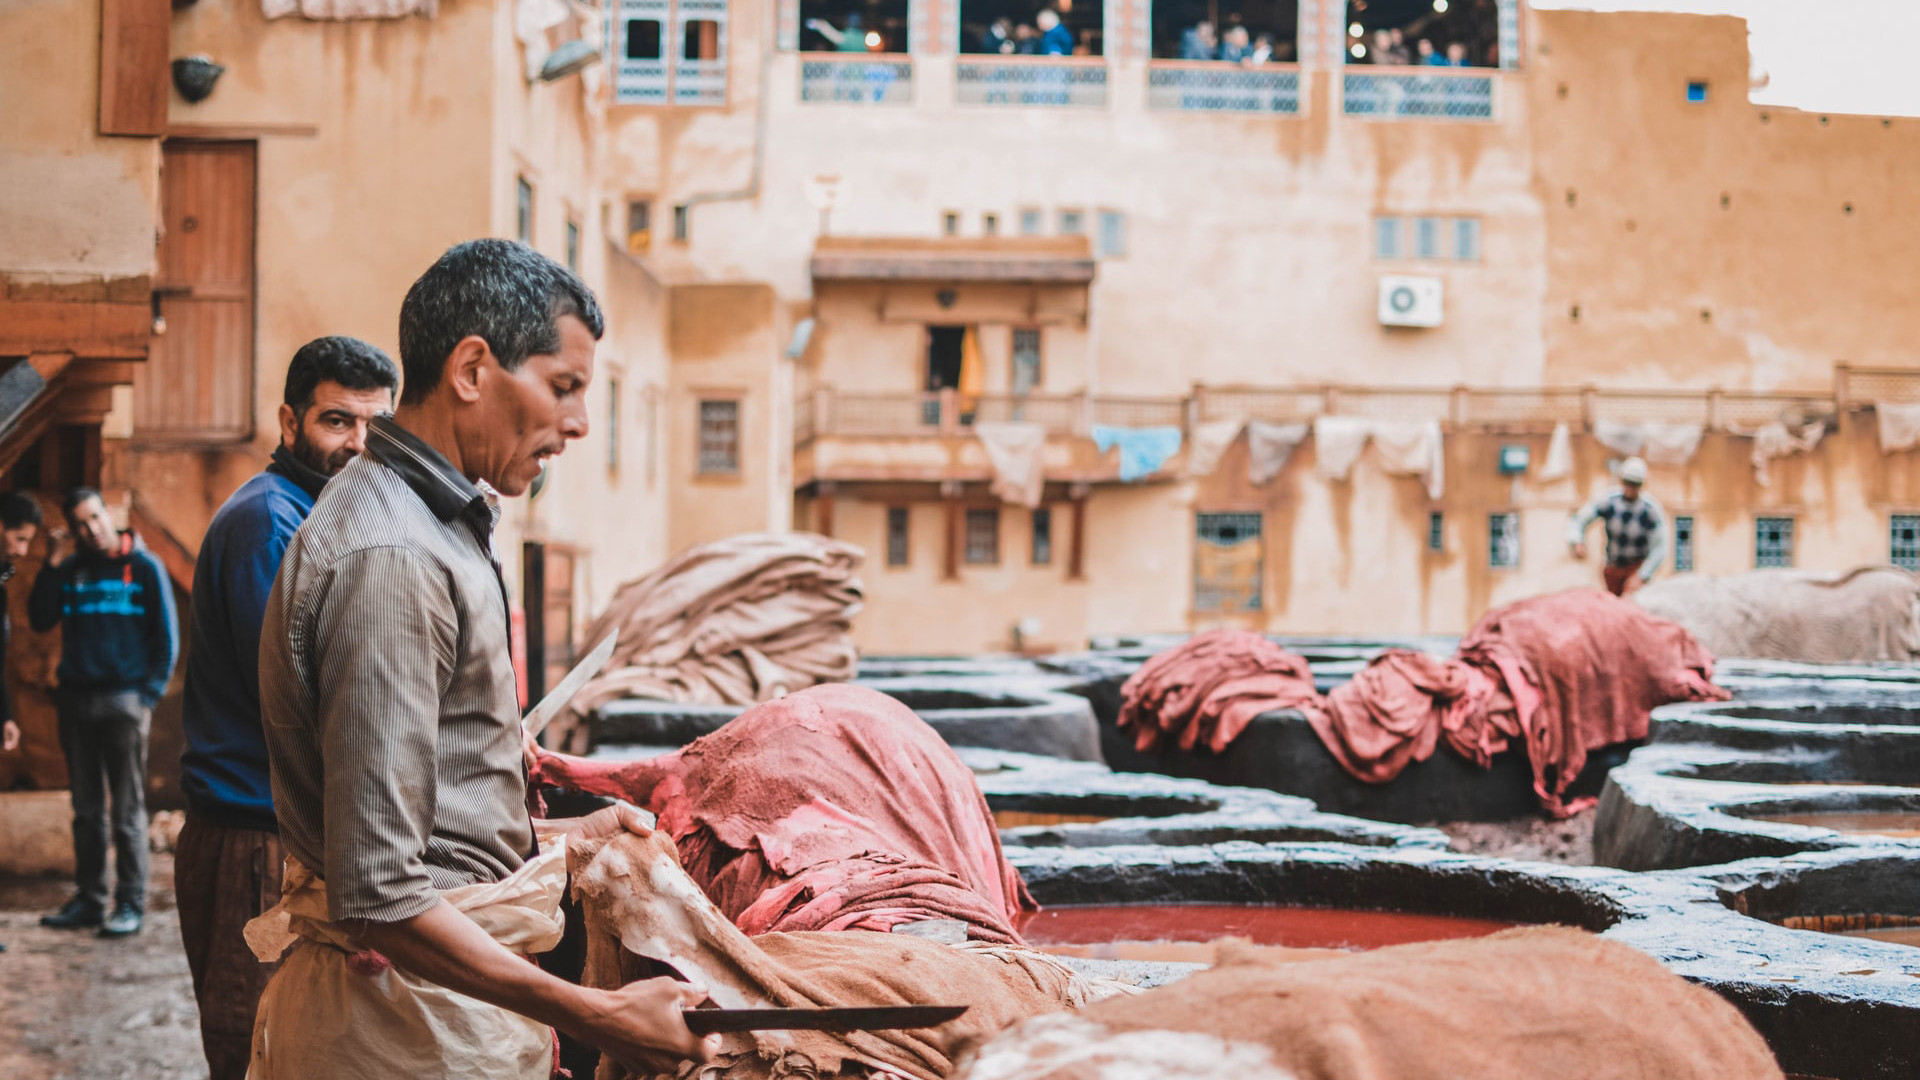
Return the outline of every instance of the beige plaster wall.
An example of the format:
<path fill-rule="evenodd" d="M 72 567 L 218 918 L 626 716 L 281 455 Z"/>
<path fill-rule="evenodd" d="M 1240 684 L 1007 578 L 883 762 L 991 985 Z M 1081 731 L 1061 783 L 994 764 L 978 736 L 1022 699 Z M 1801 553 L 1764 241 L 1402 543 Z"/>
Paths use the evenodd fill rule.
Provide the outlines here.
<path fill-rule="evenodd" d="M 0 40 L 7 41 L 7 60 L 0 72 L 0 152 L 0 250 L 0 272 L 52 284 L 147 276 L 154 270 L 154 228 L 158 217 L 158 140 L 98 135 L 100 6 L 97 0 L 25 0 L 0 6 Z"/>

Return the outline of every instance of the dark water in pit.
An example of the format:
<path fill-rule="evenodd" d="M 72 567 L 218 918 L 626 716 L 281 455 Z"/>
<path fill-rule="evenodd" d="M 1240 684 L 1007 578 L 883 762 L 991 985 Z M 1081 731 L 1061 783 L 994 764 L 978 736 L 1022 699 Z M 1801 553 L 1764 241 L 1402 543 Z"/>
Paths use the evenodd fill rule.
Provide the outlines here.
<path fill-rule="evenodd" d="M 1874 835 L 1901 838 L 1920 838 L 1920 811 L 1823 811 L 1793 814 L 1777 814 L 1758 817 L 1754 819 L 1776 823 L 1824 828 L 1855 835 Z"/>
<path fill-rule="evenodd" d="M 1097 905 L 1052 907 L 1024 918 L 1017 928 L 1030 944 L 1046 952 L 1079 957 L 1144 961 L 1212 963 L 1215 941 L 1238 937 L 1274 949 L 1361 951 L 1396 944 L 1485 936 L 1518 924 L 1473 918 L 1306 907 L 1211 904 Z"/>

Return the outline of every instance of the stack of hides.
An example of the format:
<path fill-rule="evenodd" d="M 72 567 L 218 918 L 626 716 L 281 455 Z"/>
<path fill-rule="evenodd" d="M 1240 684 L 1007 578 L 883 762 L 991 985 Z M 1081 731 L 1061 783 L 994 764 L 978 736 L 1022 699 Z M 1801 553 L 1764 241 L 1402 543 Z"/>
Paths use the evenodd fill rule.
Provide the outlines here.
<path fill-rule="evenodd" d="M 863 930 L 886 932 L 903 923 L 958 919 L 974 940 L 1018 944 L 1015 918 L 1037 907 L 1004 856 L 990 811 L 970 772 L 936 732 L 899 701 L 864 687 L 826 684 L 757 707 L 675 753 L 650 760 L 609 763 L 543 752 L 533 772 L 535 782 L 628 800 L 651 809 L 678 846 L 681 863 L 727 918 L 748 935 L 780 931 Z"/>
<path fill-rule="evenodd" d="M 703 1067 L 633 1072 L 604 1057 L 596 1074 L 602 1080 L 644 1076 L 687 1076 L 692 1068 L 702 1080 L 828 1080 L 833 1077 L 938 1080 L 951 1074 L 954 1044 L 986 1037 L 1026 1018 L 1083 1004 L 1130 988 L 1080 977 L 1055 959 L 1020 947 L 974 943 L 946 945 L 908 934 L 776 932 L 750 939 L 720 914 L 678 864 L 673 846 L 661 832 L 645 839 L 629 834 L 571 845 L 568 858 L 572 890 L 582 907 L 586 944 L 583 984 L 607 989 L 659 974 L 676 973 L 705 989 L 714 1003 L 725 1008 L 882 1006 L 938 1003 L 970 1006 L 967 1015 L 938 1029 L 843 1033 L 768 1031 L 724 1036 L 719 1059 Z"/>
<path fill-rule="evenodd" d="M 1717 656 L 1833 663 L 1894 661 L 1908 663 L 1920 655 L 1920 578 L 1897 567 L 1865 567 L 1843 573 L 1766 569 L 1728 576 L 1678 575 L 1636 591 L 1631 599 L 1650 612 L 1685 627 Z"/>
<path fill-rule="evenodd" d="M 852 617 L 861 609 L 863 591 L 856 574 L 864 553 L 850 544 L 809 533 L 743 535 L 689 549 L 647 577 L 620 587 L 607 610 L 589 626 L 583 640 L 593 646 L 617 631 L 618 643 L 607 671 L 591 682 L 569 704 L 573 720 L 616 697 L 636 697 L 709 704 L 754 704 L 819 683 L 845 681 L 853 677 L 858 655 L 849 634 Z"/>
<path fill-rule="evenodd" d="M 1091 1080 L 1150 1077 L 1156 1080 L 1528 1080 L 1551 1075 L 1596 1080 L 1781 1080 L 1782 1074 L 1761 1037 L 1731 1004 L 1663 969 L 1657 961 L 1621 944 L 1564 928 L 1527 928 L 1480 939 L 1397 946 L 1359 955 L 1277 964 L 1252 951 L 1223 948 L 1218 966 L 1156 990 L 1097 1002 L 1078 1012 L 1033 1018 L 971 1049 L 955 1080 Z"/>
<path fill-rule="evenodd" d="M 1324 698 L 1314 693 L 1306 663 L 1248 631 L 1213 631 L 1154 658 L 1124 685 L 1120 727 L 1141 732 L 1136 744 L 1145 751 L 1158 745 L 1161 732 L 1180 732 L 1179 745 L 1222 751 L 1257 713 L 1295 707 L 1305 714 L 1330 752 L 1351 775 L 1371 783 L 1387 783 L 1410 763 L 1429 759 L 1441 742 L 1483 767 L 1514 741 L 1525 742 L 1541 806 L 1556 816 L 1572 815 L 1591 801 L 1563 799 L 1594 748 L 1646 738 L 1651 709 L 1675 701 L 1725 700 L 1728 693 L 1712 684 L 1713 657 L 1685 629 L 1600 590 L 1582 589 L 1522 601 L 1487 614 L 1462 641 L 1452 660 L 1404 650 L 1390 650 Z"/>
<path fill-rule="evenodd" d="M 1134 734 L 1136 748 L 1146 753 L 1170 744 L 1187 751 L 1201 745 L 1216 753 L 1225 750 L 1255 716 L 1270 711 L 1307 706 L 1319 700 L 1307 662 L 1254 632 L 1242 630 L 1217 630 L 1200 633 L 1179 646 L 1153 657 L 1123 685 L 1118 727 Z"/>

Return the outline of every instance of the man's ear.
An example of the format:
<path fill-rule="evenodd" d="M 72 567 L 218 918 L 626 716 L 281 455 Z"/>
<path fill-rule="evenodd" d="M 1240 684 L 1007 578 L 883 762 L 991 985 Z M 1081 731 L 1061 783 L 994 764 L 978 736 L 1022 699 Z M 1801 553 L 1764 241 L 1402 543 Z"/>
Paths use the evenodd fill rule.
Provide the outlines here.
<path fill-rule="evenodd" d="M 299 418 L 291 406 L 282 402 L 278 409 L 278 415 L 282 446 L 292 449 L 299 431 Z"/>
<path fill-rule="evenodd" d="M 442 381 L 461 402 L 471 403 L 479 401 L 482 372 L 494 362 L 490 346 L 479 335 L 469 335 L 458 342 L 449 355 L 442 373 Z"/>

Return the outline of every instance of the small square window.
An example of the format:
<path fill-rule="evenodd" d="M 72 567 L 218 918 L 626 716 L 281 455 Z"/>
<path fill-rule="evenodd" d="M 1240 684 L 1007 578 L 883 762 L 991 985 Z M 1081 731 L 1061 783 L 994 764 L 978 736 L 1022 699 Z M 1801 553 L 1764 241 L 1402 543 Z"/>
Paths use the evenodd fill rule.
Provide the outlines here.
<path fill-rule="evenodd" d="M 1050 509 L 1042 507 L 1033 510 L 1031 514 L 1031 544 L 1030 561 L 1035 565 L 1050 565 L 1052 556 L 1051 517 Z"/>
<path fill-rule="evenodd" d="M 1890 531 L 1890 561 L 1893 565 L 1912 571 L 1920 571 L 1920 515 L 1892 515 Z"/>
<path fill-rule="evenodd" d="M 1709 95 L 1709 84 L 1703 80 L 1691 80 L 1686 85 L 1686 100 L 1690 103 L 1706 103 Z"/>
<path fill-rule="evenodd" d="M 1789 567 L 1793 566 L 1793 541 L 1794 519 L 1790 517 L 1760 517 L 1755 520 L 1755 563 L 1756 568 Z"/>
<path fill-rule="evenodd" d="M 1415 257 L 1427 260 L 1439 258 L 1440 244 L 1439 240 L 1440 224 L 1438 219 L 1429 217 L 1417 218 L 1415 224 Z"/>
<path fill-rule="evenodd" d="M 704 474 L 731 474 L 739 472 L 739 402 L 735 400 L 704 400 L 699 403 L 698 460 L 698 472 Z"/>
<path fill-rule="evenodd" d="M 967 509 L 965 517 L 964 559 L 966 563 L 977 565 L 994 565 L 1000 563 L 999 548 L 999 534 L 1000 514 L 998 508 Z"/>
<path fill-rule="evenodd" d="M 1041 210 L 1034 208 L 1024 208 L 1019 213 L 1019 230 L 1021 236 L 1038 236 L 1043 234 L 1044 228 L 1044 216 Z"/>
<path fill-rule="evenodd" d="M 533 241 L 534 199 L 534 192 L 531 184 L 524 176 L 516 177 L 516 239 L 522 243 L 531 245 Z"/>
<path fill-rule="evenodd" d="M 674 205 L 672 209 L 673 229 L 673 241 L 685 243 L 690 239 L 690 205 L 682 203 Z"/>
<path fill-rule="evenodd" d="M 1477 218 L 1461 217 L 1453 220 L 1454 246 L 1454 258 L 1458 261 L 1469 262 L 1480 259 L 1480 223 Z"/>
<path fill-rule="evenodd" d="M 628 215 L 626 241 L 627 251 L 631 254 L 643 254 L 650 249 L 651 233 L 651 203 L 647 200 L 632 200 L 628 202 Z"/>
<path fill-rule="evenodd" d="M 1125 215 L 1118 211 L 1104 210 L 1099 212 L 1098 254 L 1103 257 L 1121 257 L 1126 254 L 1127 240 Z"/>
<path fill-rule="evenodd" d="M 1500 512 L 1489 515 L 1489 566 L 1493 568 L 1517 568 L 1520 564 L 1520 544 L 1519 515 L 1514 512 Z"/>
<path fill-rule="evenodd" d="M 662 58 L 662 23 L 657 20 L 627 20 L 625 57 L 631 60 L 658 60 Z"/>
<path fill-rule="evenodd" d="M 565 223 L 564 246 L 565 263 L 569 270 L 578 273 L 579 269 L 580 241 L 580 230 L 577 222 L 569 218 Z"/>
<path fill-rule="evenodd" d="M 1673 567 L 1676 572 L 1692 572 L 1695 568 L 1694 545 L 1694 533 L 1695 519 L 1690 514 L 1673 517 L 1674 560 Z"/>
<path fill-rule="evenodd" d="M 1443 552 L 1445 548 L 1445 520 L 1444 513 L 1439 511 L 1432 511 L 1429 515 L 1427 538 L 1427 549 L 1432 552 Z"/>
<path fill-rule="evenodd" d="M 1376 217 L 1375 222 L 1375 257 L 1379 259 L 1396 259 L 1400 257 L 1401 241 L 1401 219 L 1394 217 Z"/>
<path fill-rule="evenodd" d="M 958 212 L 948 211 L 942 214 L 942 231 L 945 236 L 958 236 L 960 232 L 960 216 Z"/>
<path fill-rule="evenodd" d="M 684 22 L 682 59 L 690 61 L 713 61 L 719 59 L 719 22 L 708 19 L 690 19 Z"/>
<path fill-rule="evenodd" d="M 982 234 L 986 236 L 995 236 L 999 234 L 1000 219 L 997 213 L 984 213 L 982 217 Z"/>
<path fill-rule="evenodd" d="M 909 565 L 910 554 L 909 507 L 888 507 L 886 517 L 886 564 L 891 567 L 903 567 Z"/>
<path fill-rule="evenodd" d="M 1085 230 L 1084 213 L 1079 210 L 1060 210 L 1058 214 L 1058 232 L 1062 235 L 1083 235 Z"/>
<path fill-rule="evenodd" d="M 1042 378 L 1041 330 L 1037 328 L 1015 328 L 1012 333 L 1012 379 L 1014 394 L 1024 396 L 1038 387 Z"/>

